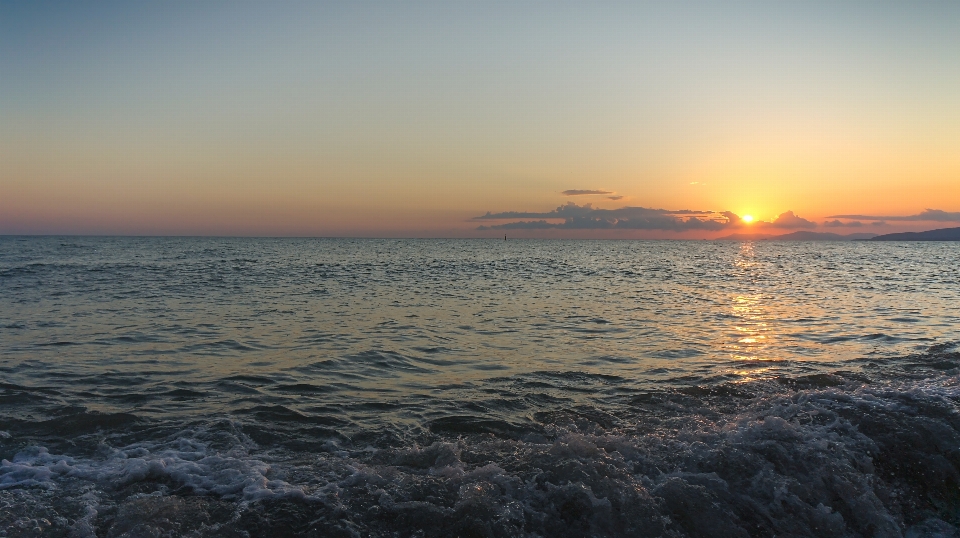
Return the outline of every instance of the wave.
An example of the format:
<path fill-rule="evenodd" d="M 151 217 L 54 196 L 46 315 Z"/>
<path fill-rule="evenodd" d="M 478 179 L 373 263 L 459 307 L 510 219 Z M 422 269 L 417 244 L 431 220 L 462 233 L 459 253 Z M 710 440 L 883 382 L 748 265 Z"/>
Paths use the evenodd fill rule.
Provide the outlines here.
<path fill-rule="evenodd" d="M 0 516 L 0 524 L 46 520 L 45 534 L 128 534 L 261 535 L 284 532 L 308 535 L 389 536 L 417 533 L 424 536 L 952 536 L 960 522 L 960 395 L 959 354 L 944 346 L 898 362 L 903 371 L 880 375 L 840 372 L 675 388 L 630 396 L 619 411 L 581 406 L 537 412 L 527 422 L 472 415 L 436 417 L 406 434 L 342 436 L 333 430 L 345 422 L 312 416 L 281 406 L 256 406 L 238 418 L 172 430 L 169 426 L 149 428 L 153 436 L 129 434 L 130 427 L 145 427 L 136 416 L 85 413 L 31 426 L 6 422 L 0 438 L 0 502 L 30 498 L 33 507 Z M 92 443 L 85 453 L 72 453 L 60 442 L 60 453 L 34 442 L 41 430 L 71 435 L 74 444 Z M 304 438 L 307 426 L 325 426 L 312 443 L 298 447 L 277 439 L 287 434 Z M 529 378 L 564 383 L 597 376 L 540 372 Z M 607 384 L 617 378 L 591 379 Z"/>

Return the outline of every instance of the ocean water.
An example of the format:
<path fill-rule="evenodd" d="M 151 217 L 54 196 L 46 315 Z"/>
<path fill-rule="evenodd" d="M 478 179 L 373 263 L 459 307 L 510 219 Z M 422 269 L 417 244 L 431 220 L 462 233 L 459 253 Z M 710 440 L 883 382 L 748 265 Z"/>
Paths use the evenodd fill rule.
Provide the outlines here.
<path fill-rule="evenodd" d="M 560 241 L 0 237 L 0 536 L 540 536 L 958 536 L 960 508 L 960 243 L 813 243 L 669 241 Z"/>

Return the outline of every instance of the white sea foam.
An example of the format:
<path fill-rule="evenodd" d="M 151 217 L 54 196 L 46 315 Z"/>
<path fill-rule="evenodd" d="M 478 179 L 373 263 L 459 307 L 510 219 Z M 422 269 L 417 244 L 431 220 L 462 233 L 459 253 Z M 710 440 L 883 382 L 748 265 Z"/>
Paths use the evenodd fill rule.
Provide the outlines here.
<path fill-rule="evenodd" d="M 851 532 L 881 536 L 949 535 L 954 527 L 930 513 L 912 527 L 905 524 L 903 510 L 923 485 L 902 467 L 917 459 L 953 458 L 960 450 L 958 433 L 949 423 L 956 420 L 960 386 L 956 375 L 937 378 L 793 391 L 774 388 L 740 404 L 735 412 L 720 412 L 709 403 L 694 407 L 663 404 L 662 411 L 610 428 L 580 427 L 573 423 L 550 426 L 537 437 L 506 438 L 489 435 L 450 436 L 429 444 L 371 450 L 329 442 L 326 451 L 310 454 L 259 449 L 240 433 L 218 443 L 211 432 L 194 428 L 161 440 L 120 447 L 103 446 L 96 457 L 57 455 L 42 447 L 29 447 L 0 464 L 0 490 L 53 491 L 70 486 L 70 495 L 86 495 L 70 528 L 74 536 L 94 536 L 102 509 L 99 498 L 143 482 L 166 484 L 150 497 L 128 496 L 115 510 L 130 529 L 164 528 L 174 513 L 192 513 L 182 493 L 249 506 L 265 501 L 302 502 L 312 505 L 302 513 L 341 514 L 325 522 L 377 534 L 395 528 L 423 528 L 432 536 L 449 532 L 530 535 L 621 535 L 666 534 L 709 535 L 714 530 L 731 536 L 772 532 L 843 536 Z M 901 447 L 893 435 L 924 435 L 926 445 Z M 865 421 L 881 422 L 882 434 L 861 429 Z M 96 489 L 84 492 L 76 483 L 87 483 Z M 242 525 L 234 519 L 216 525 Z M 649 428 L 647 416 L 661 423 Z"/>
<path fill-rule="evenodd" d="M 12 461 L 3 460 L 0 464 L 0 489 L 19 487 L 55 488 L 60 478 L 80 479 L 115 488 L 146 480 L 168 481 L 197 495 L 215 495 L 225 499 L 251 501 L 277 496 L 304 497 L 304 489 L 270 477 L 271 465 L 256 457 L 238 452 L 237 447 L 231 454 L 224 454 L 210 448 L 201 440 L 182 437 L 178 439 L 180 447 L 158 446 L 151 450 L 144 444 L 118 449 L 108 449 L 106 456 L 100 459 L 77 459 L 68 456 L 52 454 L 44 447 L 31 447 L 17 454 Z"/>

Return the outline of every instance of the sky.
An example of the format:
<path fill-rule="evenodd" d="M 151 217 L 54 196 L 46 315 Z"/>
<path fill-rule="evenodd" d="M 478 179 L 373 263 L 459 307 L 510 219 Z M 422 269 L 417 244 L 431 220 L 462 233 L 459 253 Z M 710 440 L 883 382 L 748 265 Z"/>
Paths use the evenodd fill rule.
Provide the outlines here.
<path fill-rule="evenodd" d="M 733 233 L 811 231 L 883 233 L 960 226 L 960 2 L 341 2 L 0 2 L 0 234 L 220 235 L 283 236 L 705 238 Z"/>

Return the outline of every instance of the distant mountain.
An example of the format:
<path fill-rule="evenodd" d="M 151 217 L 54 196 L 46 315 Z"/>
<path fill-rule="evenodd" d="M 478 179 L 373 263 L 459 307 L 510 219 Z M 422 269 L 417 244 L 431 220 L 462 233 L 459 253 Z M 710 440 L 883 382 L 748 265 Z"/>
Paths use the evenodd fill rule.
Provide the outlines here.
<path fill-rule="evenodd" d="M 796 232 L 780 235 L 766 234 L 733 234 L 716 239 L 719 240 L 742 241 L 755 241 L 759 240 L 772 241 L 849 241 L 871 239 L 876 234 L 868 233 L 857 233 L 845 235 L 823 232 L 798 231 Z"/>
<path fill-rule="evenodd" d="M 872 241 L 960 241 L 960 227 L 950 228 L 937 229 L 921 232 L 912 232 L 894 233 L 876 236 L 870 239 Z"/>

